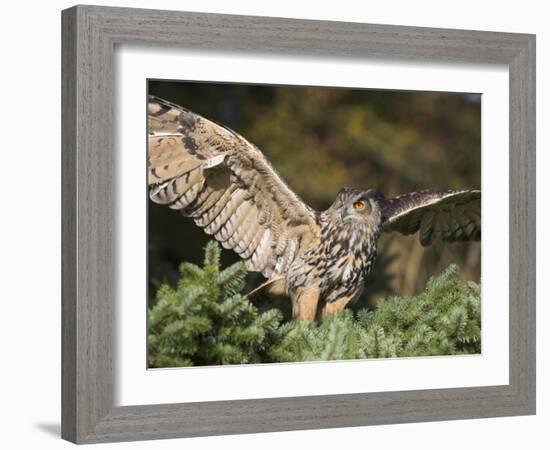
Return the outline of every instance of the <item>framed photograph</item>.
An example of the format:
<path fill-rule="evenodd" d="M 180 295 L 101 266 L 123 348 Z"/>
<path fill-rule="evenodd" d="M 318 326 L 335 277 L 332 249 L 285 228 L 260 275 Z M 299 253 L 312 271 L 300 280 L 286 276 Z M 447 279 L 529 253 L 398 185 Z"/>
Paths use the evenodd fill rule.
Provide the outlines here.
<path fill-rule="evenodd" d="M 277 431 L 530 414 L 535 414 L 535 43 L 533 35 L 86 6 L 63 10 L 63 299 L 62 436 L 69 441 L 87 443 Z"/>

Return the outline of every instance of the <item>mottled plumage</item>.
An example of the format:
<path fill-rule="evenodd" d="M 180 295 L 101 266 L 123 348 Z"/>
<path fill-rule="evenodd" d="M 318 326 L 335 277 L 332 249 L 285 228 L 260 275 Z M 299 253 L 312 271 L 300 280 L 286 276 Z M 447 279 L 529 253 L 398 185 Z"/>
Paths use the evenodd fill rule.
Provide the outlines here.
<path fill-rule="evenodd" d="M 380 233 L 397 231 L 407 235 L 420 231 L 421 244 L 429 245 L 435 237 L 448 241 L 480 240 L 480 191 L 419 191 L 388 199 L 375 190 L 341 189 L 332 207 L 319 213 L 306 205 L 287 185 L 258 148 L 227 127 L 217 124 L 179 106 L 150 96 L 148 106 L 148 180 L 151 200 L 182 212 L 221 243 L 223 247 L 234 250 L 246 263 L 248 270 L 262 273 L 269 280 L 266 284 L 271 291 L 291 297 L 294 317 L 311 319 L 342 308 L 359 295 L 376 257 L 376 245 Z"/>

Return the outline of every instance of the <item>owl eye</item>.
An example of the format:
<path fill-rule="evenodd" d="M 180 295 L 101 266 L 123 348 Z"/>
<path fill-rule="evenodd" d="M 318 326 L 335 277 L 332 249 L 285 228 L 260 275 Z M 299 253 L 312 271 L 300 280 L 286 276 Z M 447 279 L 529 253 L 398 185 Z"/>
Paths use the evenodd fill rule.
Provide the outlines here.
<path fill-rule="evenodd" d="M 358 202 L 354 202 L 353 207 L 358 210 L 360 210 L 364 209 L 365 205 L 366 204 L 362 201 L 356 201 Z"/>

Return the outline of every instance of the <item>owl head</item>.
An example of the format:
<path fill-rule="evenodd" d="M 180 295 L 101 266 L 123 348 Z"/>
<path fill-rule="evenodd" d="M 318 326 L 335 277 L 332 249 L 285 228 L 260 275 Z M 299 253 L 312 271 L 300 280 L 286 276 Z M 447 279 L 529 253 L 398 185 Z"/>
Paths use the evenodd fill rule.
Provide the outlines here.
<path fill-rule="evenodd" d="M 339 217 L 342 222 L 349 223 L 368 223 L 373 225 L 380 221 L 381 215 L 380 207 L 378 201 L 385 199 L 382 193 L 373 189 L 363 190 L 347 187 L 343 187 L 339 192 L 334 202 L 329 209 L 334 216 Z"/>

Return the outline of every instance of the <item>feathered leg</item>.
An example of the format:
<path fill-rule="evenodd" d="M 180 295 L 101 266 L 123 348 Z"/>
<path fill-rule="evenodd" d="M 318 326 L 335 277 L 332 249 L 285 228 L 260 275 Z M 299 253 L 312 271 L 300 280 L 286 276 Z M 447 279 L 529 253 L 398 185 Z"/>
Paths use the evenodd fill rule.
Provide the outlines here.
<path fill-rule="evenodd" d="M 320 306 L 319 316 L 322 318 L 329 314 L 339 311 L 345 308 L 345 307 L 350 301 L 352 297 L 346 297 L 332 302 L 326 303 Z"/>
<path fill-rule="evenodd" d="M 319 300 L 319 288 L 315 286 L 313 287 L 306 287 L 297 289 L 291 296 L 291 298 L 293 309 L 293 318 L 300 320 L 314 320 L 316 316 L 318 300 Z"/>

